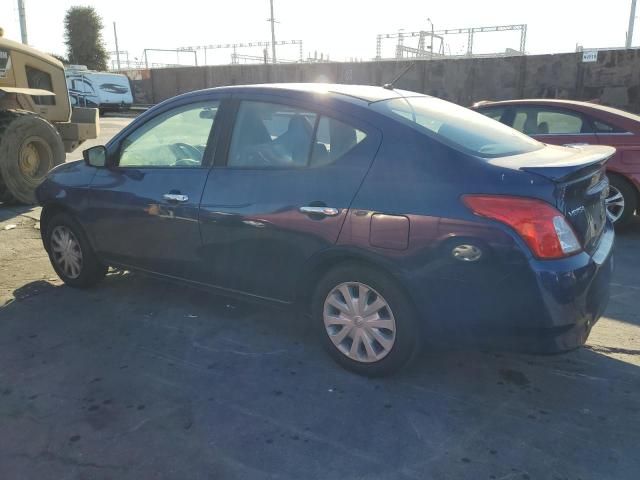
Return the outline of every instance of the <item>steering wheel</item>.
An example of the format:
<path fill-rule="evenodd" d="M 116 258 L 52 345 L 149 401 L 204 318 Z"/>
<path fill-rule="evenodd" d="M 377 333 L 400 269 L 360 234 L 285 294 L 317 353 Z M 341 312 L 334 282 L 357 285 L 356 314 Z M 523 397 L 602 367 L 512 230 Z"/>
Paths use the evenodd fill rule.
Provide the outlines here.
<path fill-rule="evenodd" d="M 248 148 L 243 152 L 242 152 L 239 164 L 246 166 L 270 166 L 274 164 L 268 157 L 264 151 L 259 147 L 254 147 L 252 148 Z"/>
<path fill-rule="evenodd" d="M 191 159 L 201 161 L 203 156 L 203 152 L 197 148 L 191 145 L 182 142 L 178 142 L 171 145 L 171 147 L 176 153 L 182 157 L 178 160 Z"/>

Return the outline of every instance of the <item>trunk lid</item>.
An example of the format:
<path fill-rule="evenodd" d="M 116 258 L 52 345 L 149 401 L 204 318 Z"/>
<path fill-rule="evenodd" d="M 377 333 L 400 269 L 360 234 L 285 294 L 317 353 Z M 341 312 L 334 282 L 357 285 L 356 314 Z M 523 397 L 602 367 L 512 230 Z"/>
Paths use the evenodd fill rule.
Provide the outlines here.
<path fill-rule="evenodd" d="M 605 200 L 608 190 L 608 180 L 605 173 L 606 162 L 615 152 L 615 148 L 606 146 L 559 147 L 547 145 L 542 149 L 525 154 L 511 157 L 504 157 L 490 161 L 493 165 L 523 171 L 543 177 L 553 182 L 555 186 L 556 207 L 564 214 L 576 233 L 584 249 L 590 253 L 596 248 L 601 235 L 605 227 L 607 218 Z"/>

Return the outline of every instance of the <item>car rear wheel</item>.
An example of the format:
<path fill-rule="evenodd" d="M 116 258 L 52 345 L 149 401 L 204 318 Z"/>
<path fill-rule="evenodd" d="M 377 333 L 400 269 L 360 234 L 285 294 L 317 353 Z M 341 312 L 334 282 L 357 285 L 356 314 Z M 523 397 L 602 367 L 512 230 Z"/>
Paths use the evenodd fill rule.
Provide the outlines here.
<path fill-rule="evenodd" d="M 312 306 L 315 325 L 325 347 L 333 358 L 342 366 L 359 374 L 370 376 L 381 376 L 393 373 L 406 366 L 418 354 L 420 343 L 420 330 L 414 310 L 407 296 L 388 276 L 370 268 L 356 265 L 348 265 L 332 270 L 324 276 L 317 286 Z"/>
<path fill-rule="evenodd" d="M 66 213 L 62 213 L 55 216 L 48 222 L 45 239 L 48 253 L 53 267 L 58 275 L 67 285 L 78 288 L 85 288 L 95 285 L 104 277 L 108 268 L 100 263 L 94 253 L 82 229 L 75 219 Z"/>
<path fill-rule="evenodd" d="M 605 201 L 608 216 L 616 226 L 625 226 L 633 217 L 637 207 L 637 193 L 631 184 L 623 178 L 617 175 L 609 175 L 610 186 L 609 187 L 609 193 Z"/>

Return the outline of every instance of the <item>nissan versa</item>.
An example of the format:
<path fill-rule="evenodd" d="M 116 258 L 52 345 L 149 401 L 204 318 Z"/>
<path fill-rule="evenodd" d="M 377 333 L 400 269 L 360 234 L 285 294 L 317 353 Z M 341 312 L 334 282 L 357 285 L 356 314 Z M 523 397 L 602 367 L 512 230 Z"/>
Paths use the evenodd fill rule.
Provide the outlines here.
<path fill-rule="evenodd" d="M 479 113 L 428 96 L 384 87 L 310 84 L 225 87 L 189 93 L 161 103 L 136 119 L 108 144 L 85 150 L 84 159 L 55 168 L 38 190 L 43 241 L 57 274 L 71 287 L 88 287 L 101 280 L 109 266 L 141 271 L 212 288 L 221 293 L 305 308 L 328 351 L 342 366 L 369 376 L 392 373 L 413 359 L 424 343 L 484 339 L 529 351 L 550 352 L 566 350 L 582 345 L 608 302 L 614 234 L 604 203 L 608 188 L 604 165 L 616 150 L 605 146 L 563 147 L 545 145 Z"/>

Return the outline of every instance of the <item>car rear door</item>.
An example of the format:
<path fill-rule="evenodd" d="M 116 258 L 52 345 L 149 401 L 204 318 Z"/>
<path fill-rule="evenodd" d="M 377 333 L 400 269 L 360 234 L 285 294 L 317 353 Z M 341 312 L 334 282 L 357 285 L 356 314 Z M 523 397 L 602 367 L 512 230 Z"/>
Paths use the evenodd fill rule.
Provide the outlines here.
<path fill-rule="evenodd" d="M 203 240 L 204 263 L 209 273 L 209 283 L 224 288 L 287 302 L 293 299 L 297 282 L 306 262 L 336 242 L 350 205 L 369 168 L 381 141 L 381 135 L 376 129 L 354 117 L 320 109 L 315 106 L 267 94 L 236 97 L 236 111 L 233 129 L 228 134 L 228 148 L 216 158 L 216 163 L 207 181 L 201 204 L 200 220 Z"/>
<path fill-rule="evenodd" d="M 638 134 L 622 127 L 631 124 L 631 121 L 621 122 L 618 126 L 607 120 L 598 118 L 591 119 L 600 144 L 612 146 L 616 147 L 616 153 L 612 159 L 607 163 L 607 168 L 613 171 L 624 174 L 635 173 L 640 173 L 640 139 Z"/>
<path fill-rule="evenodd" d="M 90 208 L 93 220 L 89 229 L 99 254 L 110 262 L 172 276 L 192 279 L 197 278 L 199 250 L 201 246 L 198 211 L 201 196 L 212 162 L 218 114 L 222 98 L 213 97 L 192 101 L 183 101 L 173 107 L 166 108 L 126 133 L 107 149 L 112 166 L 97 171 L 91 186 Z"/>

